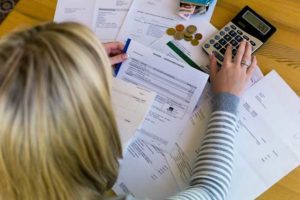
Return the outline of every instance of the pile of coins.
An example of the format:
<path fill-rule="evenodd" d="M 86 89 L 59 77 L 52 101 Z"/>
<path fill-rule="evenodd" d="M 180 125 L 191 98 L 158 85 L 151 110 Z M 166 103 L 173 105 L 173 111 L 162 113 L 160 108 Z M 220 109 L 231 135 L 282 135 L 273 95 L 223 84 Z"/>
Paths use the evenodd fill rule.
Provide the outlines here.
<path fill-rule="evenodd" d="M 171 28 L 167 29 L 166 33 L 170 36 L 173 36 L 175 40 L 184 40 L 191 43 L 194 46 L 198 46 L 200 43 L 200 41 L 202 38 L 203 37 L 201 33 L 197 33 L 197 27 L 193 25 L 187 26 L 185 29 L 185 26 L 181 24 L 178 24 L 175 28 Z"/>

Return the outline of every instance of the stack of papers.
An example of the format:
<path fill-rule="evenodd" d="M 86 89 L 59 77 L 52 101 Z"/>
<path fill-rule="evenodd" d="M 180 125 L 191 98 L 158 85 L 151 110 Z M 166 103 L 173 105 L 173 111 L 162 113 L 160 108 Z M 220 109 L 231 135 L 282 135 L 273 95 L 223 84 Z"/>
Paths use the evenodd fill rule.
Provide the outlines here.
<path fill-rule="evenodd" d="M 59 0 L 55 17 L 55 22 L 72 21 L 83 23 L 91 28 L 102 42 L 118 40 L 126 43 L 125 51 L 129 55 L 129 59 L 118 66 L 112 90 L 112 102 L 125 154 L 121 163 L 120 174 L 116 184 L 113 189 L 119 195 L 129 193 L 138 198 L 162 199 L 174 195 L 185 188 L 191 175 L 192 165 L 200 146 L 211 111 L 211 104 L 212 95 L 207 73 L 209 62 L 208 57 L 200 47 L 195 47 L 184 41 L 177 41 L 165 34 L 167 29 L 180 23 L 186 26 L 195 25 L 203 35 L 202 43 L 218 30 L 209 23 L 217 0 L 213 1 L 207 13 L 190 19 L 186 21 L 178 16 L 179 1 L 169 0 L 86 0 L 83 4 L 82 0 Z M 239 111 L 239 132 L 237 138 L 237 151 L 232 186 L 228 199 L 233 200 L 243 199 L 247 200 L 254 199 L 300 164 L 300 98 L 295 94 L 274 70 L 264 78 L 261 71 L 257 69 L 242 100 Z"/>

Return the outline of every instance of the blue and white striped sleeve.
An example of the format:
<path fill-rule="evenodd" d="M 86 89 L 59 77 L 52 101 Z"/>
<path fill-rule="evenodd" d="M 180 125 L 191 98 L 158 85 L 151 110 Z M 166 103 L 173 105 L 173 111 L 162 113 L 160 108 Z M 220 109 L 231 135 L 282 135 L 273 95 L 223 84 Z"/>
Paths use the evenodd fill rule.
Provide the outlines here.
<path fill-rule="evenodd" d="M 227 93 L 216 94 L 213 100 L 213 111 L 208 126 L 206 134 L 203 141 L 198 155 L 195 161 L 191 179 L 190 182 L 190 186 L 183 191 L 172 197 L 168 198 L 170 200 L 225 200 L 231 183 L 234 155 L 234 147 L 235 135 L 237 131 L 237 109 L 239 102 L 239 97 Z"/>

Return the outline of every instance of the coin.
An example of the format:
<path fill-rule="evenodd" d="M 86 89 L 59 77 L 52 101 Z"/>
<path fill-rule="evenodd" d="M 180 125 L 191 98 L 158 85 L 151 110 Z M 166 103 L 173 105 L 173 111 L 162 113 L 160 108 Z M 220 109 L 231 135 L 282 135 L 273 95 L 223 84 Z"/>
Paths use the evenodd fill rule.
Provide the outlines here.
<path fill-rule="evenodd" d="M 184 36 L 189 38 L 193 38 L 193 34 L 187 33 L 189 32 L 184 32 Z"/>
<path fill-rule="evenodd" d="M 185 37 L 184 36 L 183 32 L 176 32 L 174 36 L 174 39 L 177 40 L 181 40 Z"/>
<path fill-rule="evenodd" d="M 198 33 L 193 37 L 197 40 L 201 40 L 203 37 L 204 36 L 200 33 Z"/>
<path fill-rule="evenodd" d="M 168 28 L 170 29 L 167 29 L 166 33 L 170 36 L 174 36 L 176 32 L 177 31 L 173 28 Z"/>
<path fill-rule="evenodd" d="M 186 31 L 191 34 L 193 34 L 197 31 L 197 27 L 193 25 L 191 25 L 187 27 Z"/>
<path fill-rule="evenodd" d="M 189 32 L 184 32 L 184 40 L 187 41 L 191 41 L 193 39 L 193 35 L 188 33 Z"/>
<path fill-rule="evenodd" d="M 188 42 L 192 41 L 193 38 L 191 37 L 184 37 L 184 40 Z"/>
<path fill-rule="evenodd" d="M 199 41 L 195 39 L 191 41 L 191 44 L 194 46 L 198 46 L 199 45 Z"/>
<path fill-rule="evenodd" d="M 180 32 L 184 31 L 185 27 L 184 25 L 180 24 L 179 23 L 176 27 L 176 30 Z"/>

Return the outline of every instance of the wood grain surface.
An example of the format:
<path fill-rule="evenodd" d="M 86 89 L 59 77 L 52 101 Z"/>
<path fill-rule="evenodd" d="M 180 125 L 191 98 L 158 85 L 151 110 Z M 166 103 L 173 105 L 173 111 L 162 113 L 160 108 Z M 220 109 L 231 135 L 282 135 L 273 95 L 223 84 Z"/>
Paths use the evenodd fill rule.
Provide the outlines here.
<path fill-rule="evenodd" d="M 229 21 L 246 5 L 248 5 L 277 27 L 278 30 L 274 36 L 256 52 L 259 61 L 259 65 L 265 74 L 274 69 L 279 73 L 296 92 L 300 96 L 300 0 L 219 0 L 212 19 L 212 24 L 218 28 L 222 28 Z M 15 9 L 8 16 L 0 27 L 0 37 L 17 28 L 21 28 L 26 26 L 30 26 L 47 21 L 51 21 L 54 15 L 56 4 L 56 0 L 20 0 Z M 300 200 L 300 166 L 259 197 L 258 200 Z"/>

